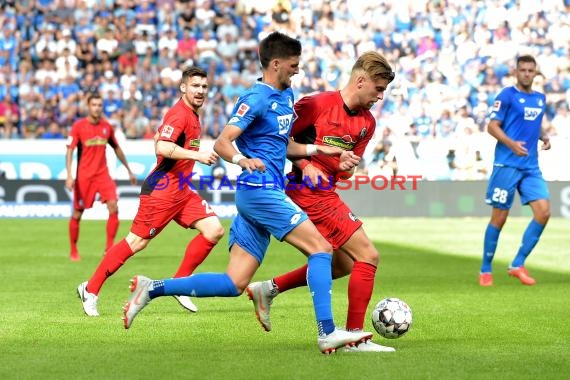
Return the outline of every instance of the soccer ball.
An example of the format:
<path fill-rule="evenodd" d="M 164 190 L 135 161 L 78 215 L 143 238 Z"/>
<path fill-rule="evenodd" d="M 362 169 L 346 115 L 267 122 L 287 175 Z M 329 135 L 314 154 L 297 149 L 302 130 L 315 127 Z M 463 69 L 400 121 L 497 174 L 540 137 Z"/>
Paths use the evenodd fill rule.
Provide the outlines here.
<path fill-rule="evenodd" d="M 412 324 L 412 312 L 410 307 L 403 301 L 397 298 L 386 298 L 377 303 L 372 312 L 371 318 L 373 326 L 378 333 L 384 337 L 390 339 L 398 338 L 405 334 L 410 328 Z"/>

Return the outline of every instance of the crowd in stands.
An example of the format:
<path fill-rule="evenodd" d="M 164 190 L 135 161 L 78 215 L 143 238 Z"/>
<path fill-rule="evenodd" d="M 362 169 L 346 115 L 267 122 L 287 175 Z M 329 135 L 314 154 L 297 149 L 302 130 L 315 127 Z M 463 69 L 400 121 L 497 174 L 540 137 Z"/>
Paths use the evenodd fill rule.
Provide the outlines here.
<path fill-rule="evenodd" d="M 304 46 L 301 73 L 294 77 L 293 87 L 297 98 L 312 92 L 338 89 L 345 81 L 356 56 L 367 50 L 377 49 L 387 56 L 398 74 L 384 100 L 373 108 L 378 124 L 377 132 L 360 170 L 367 175 L 423 172 L 426 179 L 482 179 L 488 176 L 494 141 L 485 133 L 487 111 L 497 92 L 504 86 L 515 83 L 512 69 L 517 55 L 530 53 L 537 58 L 541 72 L 534 86 L 547 94 L 546 125 L 549 135 L 570 141 L 570 0 L 453 0 L 121 0 L 2 0 L 0 13 L 0 139 L 40 139 L 65 138 L 73 121 L 85 114 L 85 93 L 97 91 L 104 96 L 104 114 L 125 139 L 151 139 L 165 112 L 178 98 L 178 83 L 183 69 L 190 65 L 202 66 L 210 72 L 209 100 L 203 109 L 204 138 L 216 139 L 225 123 L 237 96 L 260 76 L 257 52 L 258 41 L 273 30 L 280 30 L 300 39 Z"/>

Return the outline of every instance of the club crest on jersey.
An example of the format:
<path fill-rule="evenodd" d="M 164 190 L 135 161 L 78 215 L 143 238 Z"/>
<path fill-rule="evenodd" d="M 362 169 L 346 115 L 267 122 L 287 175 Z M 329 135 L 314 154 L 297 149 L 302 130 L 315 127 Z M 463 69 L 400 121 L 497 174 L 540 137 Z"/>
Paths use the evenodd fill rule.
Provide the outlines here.
<path fill-rule="evenodd" d="M 524 120 L 534 121 L 532 120 L 534 120 L 541 114 L 542 110 L 541 108 L 533 107 L 524 107 Z"/>
<path fill-rule="evenodd" d="M 359 220 L 358 217 L 351 212 L 349 212 L 348 215 L 351 220 L 355 222 Z"/>
<path fill-rule="evenodd" d="M 164 126 L 161 133 L 161 137 L 170 138 L 171 138 L 174 131 L 174 129 L 172 126 L 168 125 L 164 125 Z"/>
<path fill-rule="evenodd" d="M 278 106 L 277 102 L 273 102 L 271 106 L 272 111 L 273 110 L 277 110 L 276 109 Z"/>
<path fill-rule="evenodd" d="M 492 110 L 493 111 L 499 111 L 501 106 L 501 101 L 497 100 L 496 100 L 493 105 Z"/>
<path fill-rule="evenodd" d="M 279 128 L 279 135 L 283 135 L 288 133 L 291 125 L 293 116 L 292 114 L 287 114 L 289 115 L 285 115 L 277 116 L 277 120 Z"/>
<path fill-rule="evenodd" d="M 247 104 L 243 103 L 241 103 L 236 113 L 236 115 L 242 117 L 247 113 L 250 108 Z"/>

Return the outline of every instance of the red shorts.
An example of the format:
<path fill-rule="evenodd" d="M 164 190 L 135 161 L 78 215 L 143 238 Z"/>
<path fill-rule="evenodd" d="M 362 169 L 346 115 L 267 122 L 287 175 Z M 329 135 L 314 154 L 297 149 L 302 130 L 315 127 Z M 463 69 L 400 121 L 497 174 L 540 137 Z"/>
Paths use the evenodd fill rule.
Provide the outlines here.
<path fill-rule="evenodd" d="M 315 225 L 319 231 L 332 246 L 337 249 L 344 245 L 348 240 L 363 224 L 352 212 L 348 206 L 343 202 L 335 191 L 327 190 L 319 190 L 313 191 L 307 187 L 303 187 L 298 189 L 286 190 L 286 194 L 300 207 L 308 214 L 309 218 Z"/>
<path fill-rule="evenodd" d="M 181 226 L 188 229 L 195 221 L 216 215 L 208 203 L 195 193 L 190 193 L 189 196 L 175 202 L 154 197 L 147 195 L 141 195 L 138 211 L 132 223 L 131 232 L 145 239 L 151 239 L 158 235 L 166 226 L 169 222 L 173 220 Z"/>
<path fill-rule="evenodd" d="M 108 175 L 100 175 L 93 178 L 83 179 L 78 179 L 75 184 L 74 189 L 74 202 L 73 200 L 74 209 L 79 210 L 88 209 L 92 207 L 97 193 L 99 194 L 101 203 L 105 203 L 111 200 L 118 200 L 117 194 L 116 185 L 112 178 Z"/>

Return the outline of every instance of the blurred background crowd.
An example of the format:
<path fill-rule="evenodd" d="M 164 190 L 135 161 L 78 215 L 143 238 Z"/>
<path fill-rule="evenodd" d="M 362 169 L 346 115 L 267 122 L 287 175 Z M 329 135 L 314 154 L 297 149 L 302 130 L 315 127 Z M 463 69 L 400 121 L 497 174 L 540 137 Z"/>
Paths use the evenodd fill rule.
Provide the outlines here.
<path fill-rule="evenodd" d="M 203 139 L 215 139 L 225 124 L 236 98 L 260 76 L 257 54 L 258 41 L 273 30 L 280 30 L 300 39 L 303 44 L 302 68 L 292 84 L 297 98 L 316 91 L 339 89 L 345 82 L 355 59 L 362 52 L 375 49 L 386 55 L 395 68 L 397 75 L 383 101 L 372 109 L 378 124 L 376 134 L 358 172 L 370 175 L 413 174 L 422 173 L 429 180 L 446 179 L 459 180 L 486 179 L 490 172 L 494 141 L 485 131 L 487 110 L 500 88 L 514 83 L 513 70 L 517 54 L 532 54 L 537 58 L 541 75 L 535 79 L 535 88 L 548 94 L 545 128 L 563 152 L 570 152 L 570 0 L 453 0 L 216 0 L 1 0 L 0 16 L 0 139 L 42 139 L 65 138 L 73 121 L 85 115 L 84 94 L 97 90 L 104 96 L 104 113 L 122 139 L 151 139 L 165 112 L 178 98 L 178 82 L 185 67 L 191 65 L 203 66 L 210 74 L 209 100 L 202 109 Z M 547 179 L 569 179 L 568 170 L 556 169 L 544 173 Z"/>

